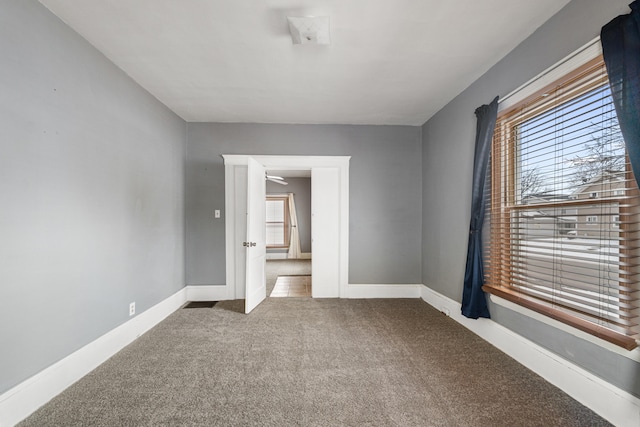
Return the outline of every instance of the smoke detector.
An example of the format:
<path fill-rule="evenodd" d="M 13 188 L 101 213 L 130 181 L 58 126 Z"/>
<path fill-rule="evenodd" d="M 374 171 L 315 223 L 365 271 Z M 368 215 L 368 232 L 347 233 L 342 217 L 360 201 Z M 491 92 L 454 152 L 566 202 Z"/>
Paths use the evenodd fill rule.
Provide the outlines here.
<path fill-rule="evenodd" d="M 306 17 L 287 17 L 293 44 L 305 44 L 330 45 L 329 17 L 325 16 L 317 17 L 310 16 Z"/>

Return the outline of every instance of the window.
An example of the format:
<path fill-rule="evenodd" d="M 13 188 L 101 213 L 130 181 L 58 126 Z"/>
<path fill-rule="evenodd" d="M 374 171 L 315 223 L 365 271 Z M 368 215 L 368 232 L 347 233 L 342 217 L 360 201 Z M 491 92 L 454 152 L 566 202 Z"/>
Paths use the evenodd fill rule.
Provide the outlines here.
<path fill-rule="evenodd" d="M 602 58 L 596 58 L 549 87 L 500 113 L 497 121 L 492 149 L 491 200 L 488 204 L 491 229 L 488 247 L 486 291 L 522 305 L 629 349 L 635 348 L 638 336 L 636 291 L 640 290 L 637 264 L 640 232 L 638 217 L 640 196 L 628 160 L 613 105 Z"/>
<path fill-rule="evenodd" d="M 280 196 L 276 197 L 272 196 L 267 196 L 266 203 L 266 244 L 267 248 L 288 248 L 289 244 L 289 223 L 288 202 L 288 198 Z"/>

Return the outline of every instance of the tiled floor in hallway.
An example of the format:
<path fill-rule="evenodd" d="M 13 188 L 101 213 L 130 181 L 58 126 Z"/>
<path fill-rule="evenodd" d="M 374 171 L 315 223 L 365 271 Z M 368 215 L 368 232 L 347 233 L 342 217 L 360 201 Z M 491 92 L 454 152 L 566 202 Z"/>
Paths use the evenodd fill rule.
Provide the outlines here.
<path fill-rule="evenodd" d="M 266 274 L 267 296 L 277 296 L 272 294 L 278 277 L 285 276 L 311 276 L 311 260 L 307 259 L 302 260 L 292 259 L 287 259 L 283 260 L 267 260 L 265 268 Z M 309 277 L 308 292 L 310 293 L 306 296 L 311 296 L 311 282 Z M 295 293 L 299 293 L 301 290 L 299 283 L 293 288 L 297 288 Z M 283 293 L 282 290 L 278 293 Z"/>
<path fill-rule="evenodd" d="M 270 295 L 270 297 L 311 297 L 311 276 L 279 276 L 273 290 Z"/>

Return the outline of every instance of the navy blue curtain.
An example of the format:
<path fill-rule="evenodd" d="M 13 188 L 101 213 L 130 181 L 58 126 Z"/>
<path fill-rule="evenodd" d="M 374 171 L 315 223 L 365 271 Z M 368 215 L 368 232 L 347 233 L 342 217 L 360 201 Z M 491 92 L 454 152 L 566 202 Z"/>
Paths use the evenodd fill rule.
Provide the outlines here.
<path fill-rule="evenodd" d="M 601 31 L 601 40 L 604 58 L 610 83 L 613 99 L 619 123 L 625 142 L 630 161 L 636 180 L 640 185 L 640 60 L 640 4 L 635 0 L 630 6 L 632 13 L 619 16 L 603 27 Z"/>
<path fill-rule="evenodd" d="M 482 288 L 484 280 L 482 253 L 482 240 L 481 232 L 484 221 L 485 205 L 485 186 L 492 140 L 497 116 L 498 96 L 488 105 L 484 105 L 476 109 L 477 124 L 473 173 L 472 204 L 467 256 L 462 302 L 462 314 L 469 318 L 490 317 L 484 292 Z"/>

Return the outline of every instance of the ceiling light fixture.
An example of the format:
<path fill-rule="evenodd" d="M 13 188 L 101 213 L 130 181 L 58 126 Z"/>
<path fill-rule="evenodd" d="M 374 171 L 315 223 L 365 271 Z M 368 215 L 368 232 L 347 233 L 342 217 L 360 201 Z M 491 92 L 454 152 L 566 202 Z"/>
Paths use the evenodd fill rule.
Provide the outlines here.
<path fill-rule="evenodd" d="M 316 17 L 310 16 L 308 17 L 287 17 L 292 40 L 294 44 L 306 44 L 329 45 L 331 44 L 329 27 L 329 16 Z"/>

